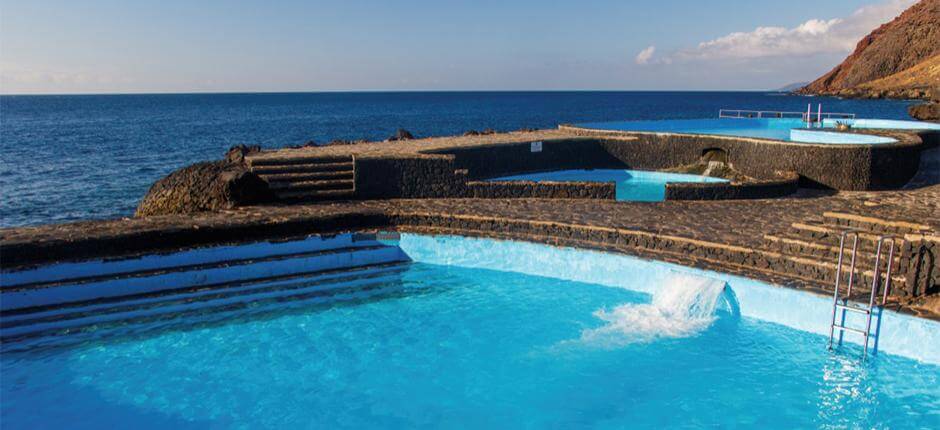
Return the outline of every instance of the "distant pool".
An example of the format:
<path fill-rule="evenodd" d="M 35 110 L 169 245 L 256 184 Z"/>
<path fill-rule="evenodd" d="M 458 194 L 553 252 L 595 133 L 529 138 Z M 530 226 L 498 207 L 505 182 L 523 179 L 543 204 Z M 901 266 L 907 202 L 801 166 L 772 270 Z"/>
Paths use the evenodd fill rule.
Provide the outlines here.
<path fill-rule="evenodd" d="M 829 144 L 882 144 L 896 142 L 893 138 L 861 134 L 839 133 L 818 128 L 808 128 L 801 119 L 785 118 L 709 118 L 704 119 L 599 122 L 576 124 L 580 127 L 603 130 L 624 131 L 719 135 L 759 138 L 804 143 Z M 844 120 L 859 129 L 906 129 L 917 130 L 940 129 L 940 125 L 916 121 L 859 119 L 855 120 Z M 836 120 L 827 120 L 823 122 L 824 128 L 833 129 L 836 125 Z"/>
<path fill-rule="evenodd" d="M 663 201 L 665 197 L 665 187 L 667 183 L 712 183 L 729 182 L 724 179 L 697 175 L 633 170 L 603 169 L 594 170 L 568 170 L 523 174 L 489 179 L 493 181 L 553 181 L 616 182 L 616 199 L 620 201 Z"/>

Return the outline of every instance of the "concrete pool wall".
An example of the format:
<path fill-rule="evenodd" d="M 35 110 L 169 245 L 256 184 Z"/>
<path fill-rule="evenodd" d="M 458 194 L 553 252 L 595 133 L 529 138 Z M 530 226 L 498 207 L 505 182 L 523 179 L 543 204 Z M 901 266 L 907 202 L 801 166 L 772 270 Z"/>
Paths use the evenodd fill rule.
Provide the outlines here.
<path fill-rule="evenodd" d="M 426 263 L 492 269 L 618 287 L 636 288 L 636 277 L 642 277 L 646 293 L 654 293 L 670 274 L 682 273 L 716 278 L 726 282 L 731 291 L 741 315 L 825 336 L 828 332 L 832 305 L 830 297 L 791 290 L 746 278 L 609 253 L 523 242 L 474 238 L 458 236 L 435 236 L 402 234 L 400 240 L 395 242 L 412 261 Z M 880 317 L 877 335 L 873 341 L 880 350 L 935 364 L 940 363 L 940 322 L 917 318 L 885 310 Z M 845 335 L 844 341 L 859 344 L 862 336 Z M 853 314 L 850 318 L 852 325 L 865 322 Z M 820 337 L 820 348 L 824 347 L 825 339 Z"/>
<path fill-rule="evenodd" d="M 904 132 L 879 130 L 875 133 L 896 139 L 898 142 L 869 145 L 808 144 L 731 136 L 609 131 L 587 129 L 575 126 L 561 126 L 561 129 L 585 135 L 617 135 L 637 138 L 636 145 L 605 145 L 609 152 L 627 164 L 638 168 L 659 169 L 692 163 L 699 159 L 705 151 L 717 149 L 726 153 L 732 166 L 746 175 L 762 178 L 773 172 L 796 172 L 801 177 L 801 185 L 843 190 L 875 190 L 897 188 L 906 184 L 917 171 L 922 150 L 935 145 L 940 133 L 932 131 Z"/>

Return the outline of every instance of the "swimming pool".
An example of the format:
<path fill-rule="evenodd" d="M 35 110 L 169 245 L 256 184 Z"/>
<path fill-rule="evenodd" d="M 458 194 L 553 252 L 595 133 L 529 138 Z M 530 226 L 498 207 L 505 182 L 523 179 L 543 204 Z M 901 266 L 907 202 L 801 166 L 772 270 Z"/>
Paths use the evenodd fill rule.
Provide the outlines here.
<path fill-rule="evenodd" d="M 897 142 L 889 137 L 850 133 L 840 133 L 825 130 L 834 128 L 837 122 L 851 123 L 856 129 L 883 129 L 940 130 L 940 125 L 916 121 L 881 120 L 869 119 L 843 120 L 823 120 L 823 128 L 809 127 L 801 119 L 785 118 L 710 118 L 698 119 L 600 122 L 577 124 L 578 127 L 603 130 L 645 132 L 719 135 L 770 139 L 803 143 L 832 144 L 881 144 Z"/>
<path fill-rule="evenodd" d="M 44 316 L 52 325 L 86 317 L 85 325 L 31 337 L 5 338 L 2 357 L 2 419 L 5 428 L 98 428 L 109 426 L 144 428 L 485 428 L 502 427 L 607 428 L 719 427 L 790 428 L 846 427 L 936 428 L 940 418 L 940 324 L 889 312 L 885 313 L 877 356 L 860 362 L 858 346 L 846 343 L 837 354 L 825 350 L 829 300 L 749 280 L 612 254 L 525 243 L 456 237 L 403 234 L 398 240 L 382 241 L 353 236 L 211 249 L 125 261 L 57 266 L 19 275 L 2 288 L 50 279 L 62 281 L 47 288 L 68 288 L 68 276 L 102 273 L 120 274 L 143 266 L 163 277 L 163 266 L 193 259 L 204 265 L 234 258 L 241 263 L 186 269 L 175 280 L 202 287 L 166 295 L 74 305 Z M 131 300 L 138 302 L 119 321 L 95 322 L 91 314 L 105 315 Z M 165 279 L 133 284 L 139 291 L 168 286 Z M 6 309 L 3 334 L 9 333 L 11 308 Z M 86 289 L 99 287 L 95 280 L 82 283 Z"/>
<path fill-rule="evenodd" d="M 725 179 L 696 175 L 649 171 L 610 169 L 598 169 L 594 170 L 568 170 L 532 173 L 493 178 L 489 181 L 561 181 L 616 182 L 616 199 L 620 201 L 663 201 L 665 197 L 665 188 L 667 183 L 716 183 L 729 182 Z"/>

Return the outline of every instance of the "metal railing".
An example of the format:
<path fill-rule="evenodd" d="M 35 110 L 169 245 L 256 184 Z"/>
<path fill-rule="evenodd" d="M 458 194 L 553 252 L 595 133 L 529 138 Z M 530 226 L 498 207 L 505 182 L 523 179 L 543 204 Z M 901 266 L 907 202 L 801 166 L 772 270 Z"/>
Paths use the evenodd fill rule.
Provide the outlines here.
<path fill-rule="evenodd" d="M 817 122 L 823 119 L 855 119 L 856 115 L 852 113 L 818 112 L 799 112 L 777 111 L 747 110 L 733 109 L 719 109 L 719 118 L 798 118 L 804 121 L 811 122 Z"/>

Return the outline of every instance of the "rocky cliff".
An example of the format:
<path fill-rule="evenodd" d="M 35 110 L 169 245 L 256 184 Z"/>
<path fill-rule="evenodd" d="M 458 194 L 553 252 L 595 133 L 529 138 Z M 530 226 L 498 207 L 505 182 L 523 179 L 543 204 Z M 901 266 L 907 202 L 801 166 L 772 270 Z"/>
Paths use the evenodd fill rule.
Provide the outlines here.
<path fill-rule="evenodd" d="M 273 195 L 268 188 L 268 184 L 241 164 L 227 161 L 215 161 L 198 163 L 175 171 L 154 184 L 140 203 L 135 213 L 135 217 L 176 214 L 190 214 L 207 211 L 215 211 L 274 200 Z"/>
<path fill-rule="evenodd" d="M 940 55 L 940 0 L 921 0 L 892 21 L 879 27 L 860 41 L 852 54 L 828 73 L 798 91 L 804 94 L 824 94 L 857 97 L 867 97 L 928 98 L 933 88 L 937 87 L 937 75 L 923 72 L 936 70 L 936 62 Z"/>

